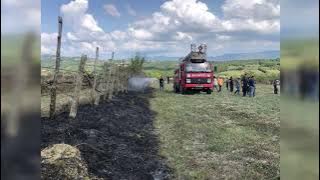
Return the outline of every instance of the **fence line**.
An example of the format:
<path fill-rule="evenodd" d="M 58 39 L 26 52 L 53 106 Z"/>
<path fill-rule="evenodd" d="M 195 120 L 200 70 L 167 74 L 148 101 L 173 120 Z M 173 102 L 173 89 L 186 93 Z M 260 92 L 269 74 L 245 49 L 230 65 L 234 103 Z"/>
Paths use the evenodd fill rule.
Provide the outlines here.
<path fill-rule="evenodd" d="M 60 53 L 62 33 L 62 18 L 58 16 L 58 27 L 57 48 L 55 61 L 55 65 L 43 66 L 40 68 L 45 69 L 54 70 L 53 77 L 42 77 L 41 84 L 41 92 L 49 90 L 50 96 L 50 103 L 49 114 L 50 118 L 54 118 L 57 112 L 56 111 L 57 92 L 73 98 L 69 103 L 70 107 L 69 117 L 75 118 L 77 113 L 81 92 L 85 89 L 89 90 L 90 103 L 93 105 L 98 105 L 101 99 L 106 100 L 111 100 L 116 95 L 120 93 L 127 92 L 127 82 L 130 72 L 127 65 L 123 62 L 119 62 L 113 61 L 114 53 L 113 51 L 111 60 L 103 63 L 98 63 L 99 55 L 99 47 L 96 48 L 96 56 L 93 64 L 86 64 L 89 58 L 85 55 L 82 55 L 78 65 L 79 66 L 78 70 L 65 69 L 60 67 L 62 61 L 66 62 L 68 60 L 61 60 Z M 94 68 L 91 73 L 86 71 L 86 67 Z M 72 61 L 72 65 L 76 65 L 76 61 Z"/>

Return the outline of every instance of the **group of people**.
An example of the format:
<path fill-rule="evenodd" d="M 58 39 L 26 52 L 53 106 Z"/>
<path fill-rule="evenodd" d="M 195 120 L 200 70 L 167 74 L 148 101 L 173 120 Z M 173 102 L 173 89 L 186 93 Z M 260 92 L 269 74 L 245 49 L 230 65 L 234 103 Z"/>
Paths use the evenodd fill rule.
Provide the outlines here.
<path fill-rule="evenodd" d="M 221 92 L 222 88 L 225 82 L 226 88 L 227 90 L 234 93 L 235 94 L 240 95 L 240 90 L 242 87 L 242 96 L 244 96 L 255 97 L 256 91 L 256 81 L 254 77 L 255 76 L 250 76 L 250 77 L 246 74 L 239 78 L 233 79 L 233 77 L 232 76 L 224 82 L 224 78 L 220 77 L 213 77 L 213 87 L 217 92 Z M 279 80 L 274 80 L 273 83 L 274 90 L 274 94 L 278 94 L 278 90 Z M 162 76 L 159 79 L 160 87 L 160 91 L 164 91 L 164 84 L 165 80 Z M 169 85 L 170 81 L 170 77 L 167 77 L 167 82 Z M 234 90 L 235 87 L 235 92 Z"/>
<path fill-rule="evenodd" d="M 228 78 L 225 83 L 228 91 L 229 89 L 229 91 L 239 95 L 240 93 L 240 89 L 242 86 L 242 92 L 243 96 L 246 96 L 248 93 L 250 98 L 255 96 L 256 84 L 256 82 L 254 78 L 254 76 L 249 77 L 248 78 L 246 74 L 242 77 L 242 79 L 239 78 L 233 79 L 233 77 Z M 222 77 L 218 77 L 218 78 L 214 76 L 214 82 L 213 80 L 214 85 L 214 89 L 215 89 L 219 92 L 220 92 L 224 83 L 224 79 Z M 235 86 L 235 90 L 234 92 L 234 88 Z"/>

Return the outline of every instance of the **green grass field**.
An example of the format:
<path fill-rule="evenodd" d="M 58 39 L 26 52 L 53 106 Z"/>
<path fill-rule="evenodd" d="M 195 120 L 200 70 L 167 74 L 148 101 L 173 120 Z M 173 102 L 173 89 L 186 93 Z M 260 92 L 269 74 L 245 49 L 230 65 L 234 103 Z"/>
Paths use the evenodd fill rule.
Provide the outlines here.
<path fill-rule="evenodd" d="M 160 138 L 160 154 L 167 158 L 170 167 L 174 169 L 176 179 L 270 179 L 280 177 L 280 96 L 272 94 L 272 86 L 258 84 L 257 89 L 257 94 L 255 98 L 237 96 L 225 90 L 220 93 L 214 92 L 210 95 L 204 94 L 186 95 L 176 94 L 172 92 L 171 85 L 166 87 L 164 92 L 156 91 L 154 96 L 151 100 L 151 108 L 157 112 L 155 123 L 155 127 Z"/>
<path fill-rule="evenodd" d="M 280 59 L 273 59 L 265 60 L 247 60 L 229 61 L 225 61 L 213 62 L 212 64 L 217 67 L 216 75 L 228 78 L 232 76 L 233 78 L 237 78 L 246 73 L 250 75 L 254 75 L 258 82 L 266 83 L 275 79 L 280 79 Z M 172 77 L 174 71 L 177 66 L 178 61 L 164 61 L 162 62 L 146 62 L 144 65 L 144 73 L 149 77 L 153 77 L 158 78 L 163 75 L 164 77 L 168 76 Z"/>
<path fill-rule="evenodd" d="M 281 97 L 281 101 L 280 105 L 281 109 L 281 179 L 298 179 L 319 179 L 319 102 L 305 101 L 303 102 L 293 98 L 284 96 L 285 97 Z"/>

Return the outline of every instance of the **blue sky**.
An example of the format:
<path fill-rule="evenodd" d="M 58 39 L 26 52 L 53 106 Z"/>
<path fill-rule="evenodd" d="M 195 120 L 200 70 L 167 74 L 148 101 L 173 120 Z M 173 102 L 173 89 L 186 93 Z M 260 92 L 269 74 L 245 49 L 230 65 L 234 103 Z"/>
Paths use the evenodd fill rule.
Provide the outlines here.
<path fill-rule="evenodd" d="M 160 6 L 163 1 L 143 0 L 138 0 L 134 1 L 135 3 L 131 0 L 94 0 L 89 2 L 89 6 L 88 13 L 93 14 L 95 18 L 99 23 L 100 26 L 106 31 L 111 31 L 119 29 L 125 29 L 129 23 L 140 18 L 150 16 L 154 11 L 158 10 Z M 54 20 L 60 15 L 60 8 L 63 4 L 67 4 L 71 0 L 43 0 L 41 8 L 42 16 L 41 15 L 42 21 L 42 32 L 48 32 L 52 33 L 56 31 L 56 25 Z M 115 18 L 109 15 L 104 11 L 103 6 L 105 4 L 112 4 L 116 6 L 121 15 L 119 18 Z M 137 16 L 131 16 L 127 11 L 127 7 L 128 5 L 137 12 Z"/>
<path fill-rule="evenodd" d="M 165 55 L 182 56 L 188 51 L 189 43 L 208 43 L 208 55 L 213 56 L 226 53 L 249 52 L 254 52 L 268 50 L 279 50 L 280 42 L 280 0 L 169 0 L 89 0 L 5 0 L 1 0 L 1 31 L 2 35 L 11 34 L 19 34 L 29 31 L 34 31 L 41 34 L 41 54 L 54 54 L 56 46 L 57 16 L 62 15 L 66 17 L 63 32 L 63 38 L 62 55 L 67 56 L 78 56 L 84 52 L 92 57 L 94 47 L 99 46 L 103 50 L 101 55 L 108 57 L 112 51 L 116 51 L 116 57 L 127 57 L 137 52 L 141 52 L 149 56 Z M 281 38 L 311 37 L 318 38 L 319 28 L 319 0 L 281 0 Z M 83 2 L 82 12 L 78 12 L 78 23 L 75 19 L 71 23 L 72 12 L 61 12 L 61 7 L 66 5 L 70 7 L 68 11 L 76 10 L 78 2 Z M 110 16 L 103 7 L 106 5 L 113 5 L 120 14 L 120 17 Z M 83 26 L 88 24 L 93 23 L 93 29 Z M 129 5 L 132 12 L 127 11 Z M 195 20 L 198 16 L 200 24 Z M 94 31 L 102 29 L 99 33 Z"/>
<path fill-rule="evenodd" d="M 279 50 L 280 46 L 280 0 L 274 0 L 158 0 L 46 0 L 42 0 L 41 9 L 41 20 L 42 54 L 53 54 L 55 50 L 55 43 L 57 27 L 57 16 L 61 15 L 64 19 L 62 54 L 66 56 L 77 56 L 83 54 L 93 55 L 95 47 L 101 47 L 101 57 L 108 57 L 113 50 L 118 58 L 126 58 L 137 52 L 152 56 L 184 56 L 189 50 L 190 43 L 206 43 L 208 47 L 208 55 L 214 56 L 226 53 L 254 52 L 270 50 Z"/>

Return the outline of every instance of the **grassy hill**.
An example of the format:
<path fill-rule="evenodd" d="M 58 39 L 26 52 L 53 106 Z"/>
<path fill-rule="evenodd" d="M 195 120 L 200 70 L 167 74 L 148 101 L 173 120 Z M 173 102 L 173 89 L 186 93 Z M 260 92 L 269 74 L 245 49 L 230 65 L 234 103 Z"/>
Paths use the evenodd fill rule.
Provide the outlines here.
<path fill-rule="evenodd" d="M 258 82 L 268 82 L 277 78 L 280 79 L 280 59 L 271 59 L 269 60 L 246 60 L 222 61 L 212 62 L 215 67 L 216 65 L 217 69 L 216 75 L 225 77 L 229 77 L 231 76 L 235 78 L 240 76 L 245 73 L 250 75 L 254 75 Z M 156 62 L 146 62 L 144 65 L 144 71 L 147 76 L 151 77 L 155 77 L 157 78 L 161 76 L 173 76 L 174 69 L 178 67 L 177 61 L 166 61 Z"/>

